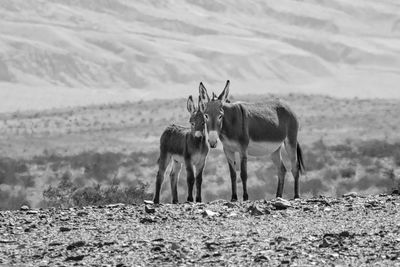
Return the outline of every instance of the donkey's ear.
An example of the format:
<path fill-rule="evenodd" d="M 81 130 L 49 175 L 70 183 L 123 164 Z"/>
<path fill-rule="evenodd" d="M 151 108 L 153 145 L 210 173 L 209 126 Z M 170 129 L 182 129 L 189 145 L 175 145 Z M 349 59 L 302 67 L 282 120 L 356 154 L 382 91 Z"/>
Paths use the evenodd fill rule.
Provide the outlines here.
<path fill-rule="evenodd" d="M 227 80 L 225 87 L 221 94 L 219 95 L 218 100 L 222 100 L 220 101 L 225 102 L 227 100 L 229 93 L 229 88 L 230 82 L 231 81 Z"/>
<path fill-rule="evenodd" d="M 200 96 L 199 96 L 198 100 L 198 104 L 199 110 L 203 113 L 205 112 L 206 108 L 206 103 L 202 100 Z"/>
<path fill-rule="evenodd" d="M 188 98 L 187 103 L 187 109 L 190 113 L 194 113 L 196 110 L 196 108 L 192 97 L 191 94 Z"/>
<path fill-rule="evenodd" d="M 210 98 L 208 94 L 207 90 L 203 84 L 204 83 L 200 82 L 199 89 L 199 96 L 202 101 L 208 103 L 210 100 Z"/>

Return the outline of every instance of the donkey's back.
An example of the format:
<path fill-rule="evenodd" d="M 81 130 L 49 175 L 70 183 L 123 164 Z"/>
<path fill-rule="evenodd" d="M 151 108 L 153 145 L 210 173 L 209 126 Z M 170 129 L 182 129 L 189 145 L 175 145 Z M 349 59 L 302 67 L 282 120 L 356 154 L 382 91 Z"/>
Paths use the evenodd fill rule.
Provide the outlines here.
<path fill-rule="evenodd" d="M 297 135 L 298 123 L 296 115 L 286 103 L 278 99 L 274 99 L 261 102 L 252 103 L 244 102 L 236 102 L 232 104 L 227 104 L 224 108 L 236 110 L 232 113 L 235 118 L 231 120 L 242 126 L 244 121 L 236 120 L 237 118 L 241 118 L 246 121 L 249 137 L 251 141 L 260 142 L 266 141 L 273 142 L 278 142 L 282 141 L 286 138 L 292 139 L 291 133 Z"/>

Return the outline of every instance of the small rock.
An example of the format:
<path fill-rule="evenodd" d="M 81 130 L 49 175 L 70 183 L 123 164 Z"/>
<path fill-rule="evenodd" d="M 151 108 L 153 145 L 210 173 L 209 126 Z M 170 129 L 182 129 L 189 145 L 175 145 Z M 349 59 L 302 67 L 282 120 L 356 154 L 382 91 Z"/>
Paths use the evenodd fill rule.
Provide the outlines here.
<path fill-rule="evenodd" d="M 356 192 L 351 192 L 344 194 L 343 197 L 352 197 L 350 198 L 358 197 L 358 193 Z"/>
<path fill-rule="evenodd" d="M 260 206 L 253 204 L 255 205 L 253 205 L 248 208 L 248 212 L 249 211 L 251 215 L 255 216 L 259 216 L 264 214 L 264 212 L 258 207 Z"/>
<path fill-rule="evenodd" d="M 145 223 L 155 223 L 158 221 L 153 217 L 143 217 L 139 219 L 139 222 L 144 224 Z"/>
<path fill-rule="evenodd" d="M 70 256 L 65 259 L 65 261 L 81 261 L 84 257 L 84 255 L 78 255 L 76 256 Z"/>
<path fill-rule="evenodd" d="M 148 205 L 145 205 L 145 212 L 151 214 L 155 213 L 156 209 L 155 211 L 155 208 Z"/>
<path fill-rule="evenodd" d="M 29 210 L 25 213 L 31 215 L 35 215 L 39 213 L 37 210 Z"/>
<path fill-rule="evenodd" d="M 67 216 L 62 216 L 61 218 L 60 216 L 60 221 L 68 221 L 70 218 Z"/>
<path fill-rule="evenodd" d="M 14 240 L 4 239 L 0 239 L 0 243 L 3 244 L 9 244 L 17 242 Z"/>
<path fill-rule="evenodd" d="M 173 242 L 171 244 L 171 250 L 178 250 L 180 247 L 177 243 Z"/>
<path fill-rule="evenodd" d="M 105 206 L 108 208 L 116 208 L 125 206 L 125 204 L 121 203 L 114 203 L 116 204 L 111 204 Z"/>
<path fill-rule="evenodd" d="M 237 217 L 239 215 L 237 213 L 233 212 L 229 214 L 228 213 L 227 218 Z"/>
<path fill-rule="evenodd" d="M 351 235 L 349 231 L 341 231 L 343 232 L 339 233 L 339 236 L 342 237 L 350 237 Z"/>
<path fill-rule="evenodd" d="M 59 246 L 63 244 L 64 243 L 58 242 L 54 241 L 56 242 L 52 242 L 47 245 L 50 246 Z"/>
<path fill-rule="evenodd" d="M 219 214 L 210 210 L 204 210 L 202 213 L 203 217 L 211 217 L 219 215 Z"/>
<path fill-rule="evenodd" d="M 156 247 L 152 247 L 151 252 L 158 252 L 162 251 L 162 247 L 158 246 L 154 246 Z"/>
<path fill-rule="evenodd" d="M 83 241 L 76 241 L 78 242 L 74 242 L 69 245 L 68 245 L 66 249 L 69 250 L 70 250 L 80 247 L 84 246 L 86 243 Z"/>
<path fill-rule="evenodd" d="M 59 231 L 60 229 L 60 232 L 67 232 L 73 230 L 71 228 L 67 227 L 60 227 Z"/>
<path fill-rule="evenodd" d="M 254 262 L 259 262 L 270 261 L 270 258 L 268 256 L 262 255 L 257 255 L 256 257 L 255 255 Z"/>
<path fill-rule="evenodd" d="M 20 210 L 22 211 L 26 211 L 30 210 L 29 206 L 25 205 L 21 206 Z"/>
<path fill-rule="evenodd" d="M 227 202 L 223 204 L 225 205 L 224 206 L 228 207 L 229 208 L 233 208 L 237 207 L 237 204 L 232 202 Z"/>
<path fill-rule="evenodd" d="M 79 211 L 77 214 L 77 216 L 82 217 L 83 216 L 87 216 L 89 213 L 86 211 Z"/>
<path fill-rule="evenodd" d="M 339 254 L 335 252 L 333 253 L 331 253 L 330 256 L 334 258 L 338 258 L 339 256 Z"/>
<path fill-rule="evenodd" d="M 148 205 L 152 205 L 155 203 L 153 201 L 149 200 L 144 200 L 144 204 Z"/>
<path fill-rule="evenodd" d="M 281 198 L 277 198 L 273 203 L 273 206 L 277 209 L 286 209 L 292 206 L 290 202 L 287 200 Z"/>

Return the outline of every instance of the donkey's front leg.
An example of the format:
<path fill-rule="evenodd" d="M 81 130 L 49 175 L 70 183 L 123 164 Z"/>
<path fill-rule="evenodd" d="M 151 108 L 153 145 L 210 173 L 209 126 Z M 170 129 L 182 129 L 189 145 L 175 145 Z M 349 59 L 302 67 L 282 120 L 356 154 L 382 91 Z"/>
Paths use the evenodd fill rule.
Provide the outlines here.
<path fill-rule="evenodd" d="M 247 185 L 247 177 L 248 179 L 247 172 L 247 152 L 243 152 L 242 154 L 241 152 L 241 163 L 240 176 L 242 181 L 243 191 L 243 200 L 246 201 L 248 200 Z"/>
<path fill-rule="evenodd" d="M 186 168 L 187 176 L 188 194 L 187 201 L 189 202 L 193 202 L 193 189 L 195 180 L 193 166 L 190 159 L 185 159 Z"/>
<path fill-rule="evenodd" d="M 236 175 L 235 164 L 235 152 L 226 150 L 224 148 L 224 152 L 228 162 L 231 180 L 231 186 L 232 194 L 231 201 L 233 202 L 238 200 L 237 193 Z"/>
<path fill-rule="evenodd" d="M 202 202 L 201 194 L 202 178 L 203 171 L 204 167 L 204 164 L 201 166 L 196 167 L 196 173 L 197 171 L 196 178 L 196 202 Z"/>

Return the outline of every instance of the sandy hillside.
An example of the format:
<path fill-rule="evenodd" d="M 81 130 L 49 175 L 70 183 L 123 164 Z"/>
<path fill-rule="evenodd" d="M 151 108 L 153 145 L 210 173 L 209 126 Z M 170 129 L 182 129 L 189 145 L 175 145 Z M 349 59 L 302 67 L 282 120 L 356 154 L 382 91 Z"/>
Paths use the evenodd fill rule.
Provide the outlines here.
<path fill-rule="evenodd" d="M 400 98 L 400 91 L 397 87 L 400 81 L 400 5 L 396 0 L 374 1 L 355 0 L 350 2 L 341 0 L 323 1 L 266 1 L 258 0 L 249 5 L 247 1 L 162 1 L 112 1 L 108 0 L 66 1 L 0 0 L 0 112 L 19 109 L 41 108 L 157 97 L 175 97 L 195 92 L 199 81 L 204 81 L 212 88 L 221 88 L 226 79 L 232 79 L 232 91 L 236 94 L 244 93 L 285 92 L 291 91 L 346 96 Z"/>

